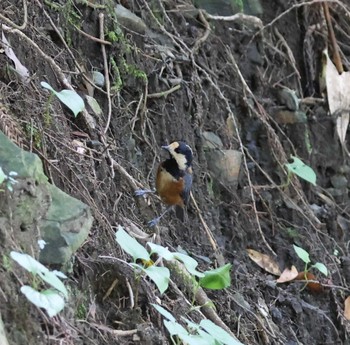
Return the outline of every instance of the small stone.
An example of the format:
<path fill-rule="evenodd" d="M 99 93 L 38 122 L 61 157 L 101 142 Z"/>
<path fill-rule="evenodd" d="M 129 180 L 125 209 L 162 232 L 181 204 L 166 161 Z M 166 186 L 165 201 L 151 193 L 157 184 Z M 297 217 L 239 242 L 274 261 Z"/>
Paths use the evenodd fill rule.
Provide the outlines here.
<path fill-rule="evenodd" d="M 223 148 L 223 144 L 222 141 L 219 136 L 218 137 L 215 133 L 207 131 L 203 131 L 201 135 L 203 140 L 203 148 L 206 149 L 221 149 Z"/>
<path fill-rule="evenodd" d="M 194 0 L 194 5 L 197 7 L 206 11 L 210 14 L 215 15 L 228 16 L 242 11 L 243 9 L 243 4 L 239 2 L 232 0 Z"/>
<path fill-rule="evenodd" d="M 92 74 L 93 81 L 96 85 L 100 87 L 104 87 L 105 83 L 105 78 L 103 74 L 101 72 L 97 71 L 93 71 Z"/>
<path fill-rule="evenodd" d="M 287 109 L 291 110 L 292 111 L 296 111 L 299 109 L 299 105 L 300 101 L 296 94 L 296 92 L 287 88 L 283 88 L 283 89 L 278 90 L 277 94 L 280 102 L 287 107 Z"/>
<path fill-rule="evenodd" d="M 350 166 L 348 165 L 341 165 L 338 170 L 339 173 L 342 174 L 350 174 Z"/>
<path fill-rule="evenodd" d="M 147 27 L 143 20 L 129 10 L 123 6 L 119 4 L 115 7 L 115 11 L 118 22 L 123 26 L 131 30 L 141 34 L 145 34 Z"/>
<path fill-rule="evenodd" d="M 344 195 L 345 193 L 346 195 L 346 190 L 343 190 L 335 188 L 327 188 L 326 190 L 331 196 L 336 197 L 340 197 Z"/>
<path fill-rule="evenodd" d="M 333 187 L 337 189 L 342 189 L 347 187 L 348 182 L 347 178 L 343 175 L 335 175 L 331 177 L 331 182 Z"/>
<path fill-rule="evenodd" d="M 207 160 L 208 168 L 212 174 L 213 179 L 227 186 L 231 185 L 235 186 L 237 185 L 241 164 L 242 155 L 241 152 L 234 150 L 211 150 L 206 152 L 206 156 Z"/>
<path fill-rule="evenodd" d="M 281 323 L 283 319 L 283 317 L 282 313 L 279 308 L 273 307 L 270 308 L 271 314 L 271 315 L 273 319 L 274 322 Z"/>

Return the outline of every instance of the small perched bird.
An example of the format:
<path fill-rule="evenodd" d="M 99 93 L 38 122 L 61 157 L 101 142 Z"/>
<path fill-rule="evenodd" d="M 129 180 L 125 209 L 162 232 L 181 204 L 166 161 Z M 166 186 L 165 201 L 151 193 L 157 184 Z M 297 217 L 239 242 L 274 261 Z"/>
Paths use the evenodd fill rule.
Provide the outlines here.
<path fill-rule="evenodd" d="M 163 202 L 169 206 L 165 212 L 164 212 L 158 217 L 149 222 L 150 227 L 156 225 L 163 216 L 174 206 L 176 206 L 176 214 L 183 222 L 185 217 L 184 208 L 188 202 L 192 184 L 192 164 L 193 156 L 192 149 L 185 142 L 179 141 L 175 141 L 169 145 L 161 147 L 169 152 L 170 157 L 159 165 L 156 180 L 156 190 Z M 139 196 L 153 191 L 147 190 L 139 190 L 134 193 Z"/>

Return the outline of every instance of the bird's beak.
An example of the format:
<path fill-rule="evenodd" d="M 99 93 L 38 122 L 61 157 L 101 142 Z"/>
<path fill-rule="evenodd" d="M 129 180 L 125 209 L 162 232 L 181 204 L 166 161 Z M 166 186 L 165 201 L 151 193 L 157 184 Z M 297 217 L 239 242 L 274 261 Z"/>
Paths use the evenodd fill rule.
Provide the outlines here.
<path fill-rule="evenodd" d="M 166 146 L 161 146 L 161 148 L 167 151 L 169 151 L 170 147 L 169 145 L 164 145 Z"/>

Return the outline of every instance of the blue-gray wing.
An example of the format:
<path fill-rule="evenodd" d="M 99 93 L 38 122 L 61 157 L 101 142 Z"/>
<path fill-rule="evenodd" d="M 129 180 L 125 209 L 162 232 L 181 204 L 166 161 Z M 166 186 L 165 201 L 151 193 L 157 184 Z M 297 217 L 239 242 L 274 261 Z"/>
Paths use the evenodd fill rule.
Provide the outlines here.
<path fill-rule="evenodd" d="M 187 173 L 183 176 L 184 182 L 184 189 L 182 195 L 182 197 L 186 206 L 187 202 L 188 203 L 189 198 L 192 184 L 193 178 L 192 174 L 188 173 Z"/>

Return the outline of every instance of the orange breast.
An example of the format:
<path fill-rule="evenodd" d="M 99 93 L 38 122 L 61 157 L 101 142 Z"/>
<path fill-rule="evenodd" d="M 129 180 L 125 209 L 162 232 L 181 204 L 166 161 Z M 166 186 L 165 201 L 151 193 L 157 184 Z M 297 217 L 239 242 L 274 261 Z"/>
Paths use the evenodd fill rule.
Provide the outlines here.
<path fill-rule="evenodd" d="M 175 205 L 184 206 L 184 202 L 182 196 L 184 185 L 184 181 L 181 177 L 178 181 L 168 172 L 160 166 L 158 169 L 156 181 L 156 187 L 157 191 L 163 202 L 169 205 Z"/>

